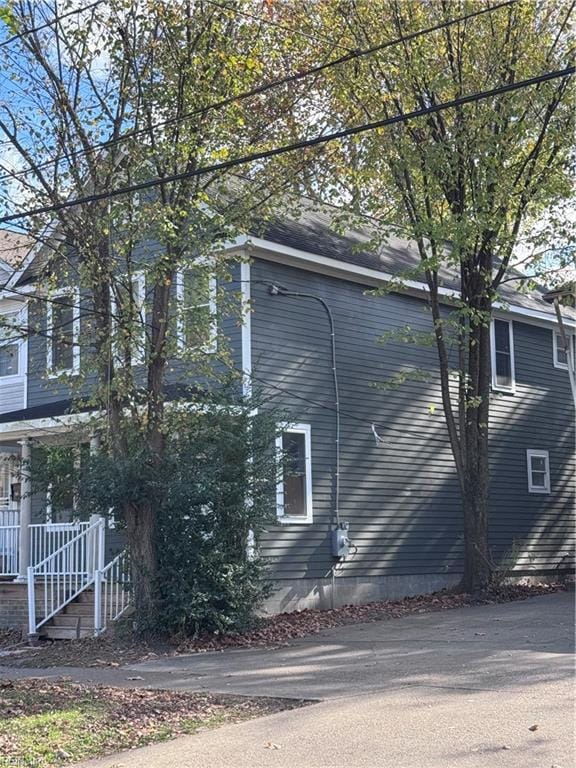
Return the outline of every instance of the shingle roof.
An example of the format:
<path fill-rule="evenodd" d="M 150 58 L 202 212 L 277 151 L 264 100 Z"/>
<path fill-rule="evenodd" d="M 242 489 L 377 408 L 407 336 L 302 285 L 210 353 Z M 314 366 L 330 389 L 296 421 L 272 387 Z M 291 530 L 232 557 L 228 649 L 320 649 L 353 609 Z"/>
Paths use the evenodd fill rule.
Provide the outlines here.
<path fill-rule="evenodd" d="M 3 262 L 13 269 L 18 268 L 30 250 L 33 243 L 31 238 L 23 234 L 4 229 L 0 229 L 0 262 Z"/>
<path fill-rule="evenodd" d="M 409 274 L 411 280 L 423 280 L 423 275 L 418 275 L 419 256 L 415 242 L 395 236 L 388 237 L 385 244 L 373 247 L 376 231 L 367 220 L 366 226 L 340 232 L 335 229 L 329 209 L 318 209 L 311 206 L 303 208 L 297 218 L 278 218 L 265 225 L 257 235 L 272 242 L 346 263 L 363 267 L 398 276 Z M 521 287 L 527 281 L 520 272 L 509 270 L 508 277 L 517 275 L 518 279 L 503 283 L 498 290 L 502 302 L 554 316 L 554 308 L 543 299 L 546 289 L 527 290 Z M 443 287 L 459 290 L 459 277 L 456 268 L 441 269 L 440 277 Z M 576 318 L 574 310 L 566 309 L 566 314 Z"/>
<path fill-rule="evenodd" d="M 355 265 L 398 276 L 409 274 L 410 279 L 423 281 L 423 276 L 418 274 L 419 256 L 415 242 L 392 235 L 388 237 L 386 243 L 374 247 L 376 228 L 367 217 L 366 224 L 341 230 L 334 223 L 334 215 L 338 210 L 303 197 L 299 201 L 299 214 L 295 215 L 291 212 L 255 226 L 251 233 L 274 243 L 291 247 L 308 253 L 322 256 L 351 265 Z M 499 289 L 501 300 L 508 304 L 554 316 L 554 308 L 542 298 L 547 289 L 527 290 L 523 288 L 523 275 L 509 271 L 509 276 L 517 274 L 519 279 L 503 283 Z M 18 285 L 23 285 L 37 278 L 44 268 L 45 257 L 41 250 L 18 281 Z M 443 287 L 459 290 L 459 277 L 456 268 L 441 269 L 440 277 Z M 22 258 L 30 250 L 30 242 L 17 246 Z M 576 318 L 576 311 L 566 308 L 565 315 Z M 21 237 L 5 230 L 0 232 L 0 244 L 3 232 L 16 238 Z"/>

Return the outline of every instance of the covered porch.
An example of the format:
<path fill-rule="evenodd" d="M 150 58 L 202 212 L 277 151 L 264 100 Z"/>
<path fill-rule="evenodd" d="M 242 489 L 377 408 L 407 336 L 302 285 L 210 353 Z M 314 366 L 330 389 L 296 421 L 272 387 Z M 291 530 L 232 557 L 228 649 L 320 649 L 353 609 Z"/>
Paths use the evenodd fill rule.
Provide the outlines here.
<path fill-rule="evenodd" d="M 80 461 L 80 446 L 91 453 L 99 450 L 99 436 L 88 431 L 87 420 L 81 415 L 0 423 L 0 626 L 25 626 L 30 637 L 45 634 L 54 637 L 70 637 L 88 633 L 98 634 L 125 611 L 129 603 L 127 558 L 122 549 L 122 540 L 103 517 L 94 514 L 88 519 L 82 519 L 74 499 L 67 505 L 56 507 L 52 504 L 49 492 L 39 492 L 33 481 L 31 461 L 35 447 L 45 444 L 74 444 L 74 461 Z M 72 634 L 74 620 L 69 614 L 80 599 L 85 610 L 87 599 L 92 601 L 90 622 L 83 616 L 84 627 L 76 626 L 76 635 Z"/>
<path fill-rule="evenodd" d="M 28 568 L 36 565 L 89 527 L 92 521 L 80 519 L 73 498 L 65 508 L 54 509 L 49 492 L 39 492 L 34 486 L 30 465 L 34 448 L 43 444 L 57 444 L 69 440 L 72 434 L 79 444 L 85 443 L 91 452 L 97 452 L 99 448 L 98 435 L 86 433 L 81 424 L 72 424 L 69 417 L 0 423 L 0 579 L 13 579 L 24 584 L 28 577 Z"/>

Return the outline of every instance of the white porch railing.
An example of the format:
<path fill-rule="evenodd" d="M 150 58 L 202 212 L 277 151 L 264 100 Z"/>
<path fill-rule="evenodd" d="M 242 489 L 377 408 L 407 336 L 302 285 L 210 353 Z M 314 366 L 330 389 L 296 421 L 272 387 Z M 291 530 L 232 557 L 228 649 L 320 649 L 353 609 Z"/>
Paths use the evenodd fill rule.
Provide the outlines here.
<path fill-rule="evenodd" d="M 88 587 L 93 584 L 96 571 L 104 569 L 105 528 L 103 519 L 98 519 L 35 565 L 30 565 L 27 571 L 29 634 L 35 635 L 40 627 L 58 613 Z M 38 587 L 42 588 L 42 594 L 38 593 Z M 38 608 L 42 616 L 38 619 Z"/>
<path fill-rule="evenodd" d="M 90 527 L 90 522 L 74 522 L 72 523 L 57 523 L 33 524 L 29 526 L 30 534 L 30 565 L 34 566 L 46 560 L 54 553 L 64 547 L 81 533 Z M 71 560 L 65 563 L 57 559 L 51 563 L 58 569 L 65 569 L 83 568 L 84 564 L 78 560 Z"/>
<path fill-rule="evenodd" d="M 0 576 L 17 576 L 19 572 L 19 530 L 20 516 L 18 510 L 6 509 L 0 509 Z"/>
<path fill-rule="evenodd" d="M 49 555 L 62 547 L 90 526 L 90 522 L 76 522 L 72 523 L 57 523 L 35 524 L 29 526 L 30 544 L 30 565 L 36 565 L 46 559 Z M 20 514 L 18 510 L 0 509 L 0 577 L 15 577 L 19 575 L 20 556 L 19 545 Z"/>
<path fill-rule="evenodd" d="M 96 571 L 94 579 L 94 625 L 95 635 L 99 635 L 107 629 L 108 624 L 113 622 L 120 618 L 130 606 L 130 589 L 129 564 L 126 550 L 118 555 L 102 570 Z"/>

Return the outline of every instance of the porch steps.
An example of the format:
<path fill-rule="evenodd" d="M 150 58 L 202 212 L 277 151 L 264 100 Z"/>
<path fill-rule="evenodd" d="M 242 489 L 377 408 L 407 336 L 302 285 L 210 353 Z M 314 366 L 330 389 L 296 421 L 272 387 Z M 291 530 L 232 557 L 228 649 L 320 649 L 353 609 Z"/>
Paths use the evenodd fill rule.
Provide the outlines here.
<path fill-rule="evenodd" d="M 60 612 L 39 629 L 39 636 L 48 639 L 69 640 L 94 636 L 94 590 L 88 589 L 83 592 L 74 600 L 63 608 Z"/>

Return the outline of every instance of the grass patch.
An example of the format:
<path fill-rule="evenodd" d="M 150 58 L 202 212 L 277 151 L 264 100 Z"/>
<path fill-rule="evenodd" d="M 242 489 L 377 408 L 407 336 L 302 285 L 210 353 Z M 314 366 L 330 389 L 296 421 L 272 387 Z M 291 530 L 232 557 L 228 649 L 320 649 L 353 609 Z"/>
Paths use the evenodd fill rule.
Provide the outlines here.
<path fill-rule="evenodd" d="M 29 679 L 0 682 L 0 755 L 10 764 L 47 768 L 137 747 L 229 723 L 236 722 L 302 705 L 307 702 L 265 698 L 249 698 L 143 689 L 128 689 Z"/>

